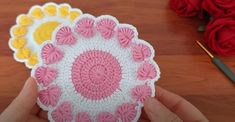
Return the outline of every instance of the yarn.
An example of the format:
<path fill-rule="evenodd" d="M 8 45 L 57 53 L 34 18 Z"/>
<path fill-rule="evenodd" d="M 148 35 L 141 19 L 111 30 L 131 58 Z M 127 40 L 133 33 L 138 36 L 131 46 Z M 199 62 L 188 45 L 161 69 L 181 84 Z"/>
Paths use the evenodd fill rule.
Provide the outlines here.
<path fill-rule="evenodd" d="M 121 27 L 123 28 L 118 28 L 117 32 L 118 40 L 121 46 L 124 47 L 128 47 L 133 39 L 134 38 L 134 34 L 133 30 L 127 27 Z"/>
<path fill-rule="evenodd" d="M 145 41 L 138 38 L 138 34 L 136 30 L 133 26 L 125 24 L 119 24 L 117 20 L 113 17 L 108 15 L 104 16 L 96 17 L 86 14 L 84 14 L 79 16 L 75 22 L 67 23 L 58 27 L 53 33 L 51 41 L 43 44 L 39 53 L 39 64 L 33 68 L 31 74 L 37 79 L 39 91 L 38 104 L 43 110 L 48 111 L 48 119 L 53 122 L 69 121 L 82 122 L 91 122 L 95 121 L 100 122 L 116 122 L 120 121 L 125 122 L 136 122 L 140 115 L 144 100 L 148 97 L 154 97 L 154 82 L 159 79 L 160 71 L 153 59 L 154 51 L 150 44 Z"/>
<path fill-rule="evenodd" d="M 77 33 L 82 35 L 83 36 L 87 38 L 89 38 L 93 36 L 94 36 L 95 32 L 94 31 L 94 20 L 91 18 L 83 18 L 76 23 L 75 32 L 77 32 Z"/>
<path fill-rule="evenodd" d="M 70 27 L 66 26 L 61 28 L 60 28 L 56 34 L 56 38 L 57 44 L 66 44 L 71 45 L 75 43 L 76 43 L 76 38 L 74 34 L 72 33 L 72 29 Z"/>
<path fill-rule="evenodd" d="M 67 23 L 72 22 L 79 16 L 82 14 L 81 10 L 73 8 L 71 8 L 69 4 L 56 4 L 51 2 L 45 4 L 41 6 L 37 5 L 31 7 L 27 14 L 20 14 L 16 19 L 16 25 L 12 26 L 10 30 L 10 35 L 9 44 L 10 48 L 14 51 L 14 59 L 19 62 L 23 62 L 30 69 L 35 66 L 39 63 L 38 58 L 40 54 L 39 52 L 43 43 L 47 41 L 50 41 L 52 36 L 53 31 L 55 31 L 57 27 L 63 23 Z M 67 37 L 59 40 L 58 42 L 61 43 L 68 43 L 68 41 L 71 43 L 75 43 L 72 35 Z"/>

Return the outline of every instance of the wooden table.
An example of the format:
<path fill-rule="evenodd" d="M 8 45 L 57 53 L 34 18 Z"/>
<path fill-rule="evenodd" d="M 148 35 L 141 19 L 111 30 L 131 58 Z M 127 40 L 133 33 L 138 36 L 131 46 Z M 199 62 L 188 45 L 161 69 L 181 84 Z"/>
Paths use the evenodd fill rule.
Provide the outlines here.
<path fill-rule="evenodd" d="M 89 0 L 80 0 L 72 1 L 66 1 L 74 7 L 79 7 L 82 11 L 98 16 L 104 14 L 109 14 L 117 17 L 120 22 L 134 24 L 138 29 L 140 38 L 146 40 L 154 46 L 156 53 L 155 59 L 161 68 L 161 78 L 156 84 L 182 96 L 201 110 L 210 121 L 224 122 L 226 121 L 230 122 L 235 121 L 235 85 L 230 82 L 210 61 L 208 57 L 196 44 L 194 40 L 198 39 L 202 40 L 203 33 L 196 32 L 201 20 L 178 17 L 168 6 L 168 0 L 128 0 L 111 0 L 107 1 L 101 0 L 97 1 Z M 41 5 L 46 1 L 42 0 L 32 1 L 14 0 L 15 1 L 5 0 L 0 2 L 0 60 L 0 112 L 3 111 L 12 100 L 20 91 L 25 80 L 30 75 L 30 70 L 25 67 L 24 64 L 14 61 L 11 51 L 8 46 L 9 33 L 9 28 L 15 23 L 15 19 L 18 14 L 26 13 L 31 6 L 37 4 Z M 222 60 L 235 72 L 235 57 L 222 57 Z M 63 0 L 62 2 L 67 2 Z"/>

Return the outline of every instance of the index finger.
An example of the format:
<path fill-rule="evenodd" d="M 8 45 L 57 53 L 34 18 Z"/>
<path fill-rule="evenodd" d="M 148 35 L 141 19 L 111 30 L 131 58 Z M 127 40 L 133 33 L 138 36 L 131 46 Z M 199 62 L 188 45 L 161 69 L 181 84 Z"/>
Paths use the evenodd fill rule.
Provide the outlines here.
<path fill-rule="evenodd" d="M 156 86 L 156 96 L 158 100 L 174 113 L 184 121 L 189 121 L 204 122 L 208 122 L 208 121 L 202 113 L 193 105 L 186 100 L 179 96 L 164 89 L 158 86 Z"/>

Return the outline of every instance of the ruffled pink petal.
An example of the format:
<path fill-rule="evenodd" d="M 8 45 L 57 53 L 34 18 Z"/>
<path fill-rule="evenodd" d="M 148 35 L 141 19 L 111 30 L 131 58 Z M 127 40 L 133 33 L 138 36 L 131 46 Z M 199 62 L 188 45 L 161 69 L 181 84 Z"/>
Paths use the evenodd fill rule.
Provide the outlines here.
<path fill-rule="evenodd" d="M 39 97 L 40 102 L 44 104 L 45 106 L 49 106 L 50 105 L 54 107 L 57 103 L 61 94 L 61 91 L 59 87 L 54 85 L 52 86 L 51 86 L 44 90 L 39 91 L 38 97 Z"/>
<path fill-rule="evenodd" d="M 92 122 L 92 121 L 88 113 L 86 112 L 80 112 L 79 114 L 78 112 L 75 118 L 75 122 Z"/>
<path fill-rule="evenodd" d="M 54 111 L 52 111 L 51 115 L 54 121 L 57 122 L 71 122 L 73 118 L 72 111 L 72 107 L 70 102 L 63 102 L 62 104 L 57 107 Z"/>
<path fill-rule="evenodd" d="M 122 120 L 122 122 L 131 122 L 136 116 L 137 112 L 135 108 L 136 107 L 135 104 L 127 103 L 125 103 L 119 106 L 118 107 L 116 111 L 116 116 Z"/>
<path fill-rule="evenodd" d="M 93 19 L 89 18 L 83 18 L 79 20 L 76 24 L 75 28 L 75 32 L 77 32 L 77 33 L 82 35 L 83 36 L 87 38 L 93 37 L 95 34 L 94 27 L 94 23 L 95 21 Z"/>
<path fill-rule="evenodd" d="M 60 49 L 56 47 L 52 44 L 49 43 L 42 47 L 41 56 L 43 60 L 46 64 L 51 64 L 56 62 L 62 59 L 63 57 L 63 53 Z"/>
<path fill-rule="evenodd" d="M 135 61 L 139 62 L 140 61 L 145 61 L 143 60 L 147 58 L 150 57 L 151 53 L 150 48 L 147 46 L 143 44 L 134 44 L 134 46 L 132 48 L 132 56 L 134 60 Z"/>
<path fill-rule="evenodd" d="M 117 118 L 115 116 L 108 112 L 101 112 L 103 113 L 99 113 L 96 118 L 96 121 L 99 122 L 117 122 Z"/>
<path fill-rule="evenodd" d="M 134 35 L 134 31 L 131 29 L 127 27 L 121 27 L 123 28 L 118 28 L 117 32 L 117 36 L 119 43 L 122 47 L 128 47 L 131 43 L 132 39 L 133 41 Z"/>
<path fill-rule="evenodd" d="M 151 86 L 149 86 L 145 84 L 146 85 L 139 85 L 133 88 L 132 87 L 131 93 L 132 97 L 137 101 L 139 101 L 143 103 L 145 99 L 151 96 L 152 92 L 151 88 L 149 87 Z"/>
<path fill-rule="evenodd" d="M 38 67 L 35 71 L 35 77 L 37 81 L 39 84 L 43 84 L 43 86 L 47 86 L 56 78 L 57 74 L 57 70 L 52 68 L 42 66 Z"/>
<path fill-rule="evenodd" d="M 139 80 L 143 80 L 152 79 L 156 77 L 157 76 L 157 72 L 153 64 L 149 63 L 150 62 L 145 62 L 145 63 L 141 65 L 138 69 L 137 74 L 137 79 Z"/>
<path fill-rule="evenodd" d="M 63 45 L 64 44 L 68 45 L 72 45 L 76 43 L 76 39 L 77 40 L 75 36 L 72 32 L 72 30 L 69 26 L 65 26 L 61 28 L 57 31 L 56 36 L 56 40 L 57 44 Z"/>
<path fill-rule="evenodd" d="M 97 29 L 105 39 L 109 39 L 113 36 L 114 32 L 114 29 L 116 25 L 115 21 L 110 19 L 102 19 L 98 22 L 97 23 Z"/>

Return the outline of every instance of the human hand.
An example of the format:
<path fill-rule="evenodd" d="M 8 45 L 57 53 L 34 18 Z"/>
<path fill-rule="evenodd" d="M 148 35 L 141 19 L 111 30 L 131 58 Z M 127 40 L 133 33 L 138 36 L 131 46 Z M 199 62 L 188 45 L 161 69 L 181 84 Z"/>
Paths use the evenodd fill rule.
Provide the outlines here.
<path fill-rule="evenodd" d="M 194 106 L 190 103 L 181 97 L 162 88 L 157 86 L 156 89 L 156 98 L 158 99 L 152 98 L 148 98 L 144 103 L 144 109 L 147 115 L 151 122 L 208 122 L 208 121 L 204 115 Z"/>
<path fill-rule="evenodd" d="M 145 101 L 144 105 L 144 109 L 147 115 L 152 122 L 180 122 L 184 121 L 189 122 L 193 121 L 202 122 L 208 122 L 208 121 L 200 111 L 190 103 L 181 97 L 177 95 L 163 89 L 164 88 L 156 87 L 156 94 L 157 100 L 154 98 L 150 98 Z M 26 122 L 24 121 L 33 122 L 46 122 L 47 120 L 47 114 L 46 112 L 41 110 L 36 104 L 37 94 L 37 86 L 35 81 L 33 78 L 29 78 L 26 82 L 21 92 L 5 110 L 0 116 L 0 122 Z M 143 118 L 142 121 L 144 120 Z"/>
<path fill-rule="evenodd" d="M 41 110 L 36 104 L 37 96 L 37 86 L 36 81 L 32 78 L 28 78 L 23 88 L 19 94 L 12 102 L 3 112 L 0 116 L 0 122 L 47 122 L 47 114 L 46 112 Z"/>

